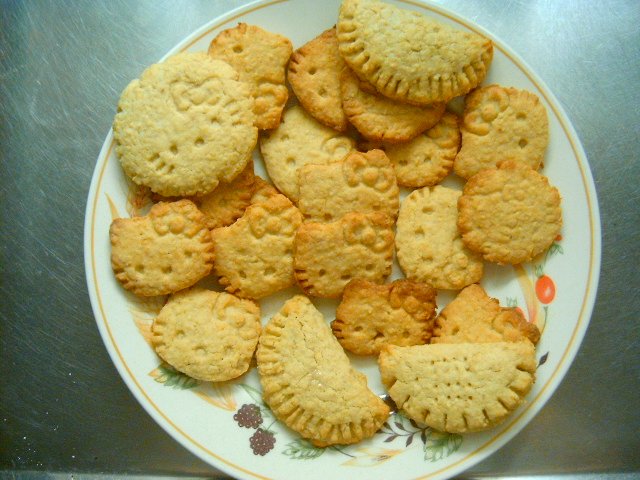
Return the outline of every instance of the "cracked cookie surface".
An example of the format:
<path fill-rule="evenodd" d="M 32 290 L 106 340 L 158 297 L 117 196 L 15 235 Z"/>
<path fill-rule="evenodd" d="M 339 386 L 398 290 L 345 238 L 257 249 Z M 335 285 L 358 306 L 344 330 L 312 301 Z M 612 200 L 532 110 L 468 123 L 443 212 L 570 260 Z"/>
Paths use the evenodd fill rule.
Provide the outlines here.
<path fill-rule="evenodd" d="M 154 192 L 164 196 L 185 196 L 210 193 L 221 181 L 230 182 L 246 167 L 257 141 L 257 129 L 253 126 L 254 116 L 252 112 L 253 103 L 246 85 L 238 80 L 238 75 L 233 68 L 224 62 L 212 59 L 204 52 L 192 53 L 184 52 L 169 58 L 164 62 L 152 65 L 126 87 L 120 98 L 113 126 L 117 155 L 126 174 L 137 184 L 147 186 Z"/>
<path fill-rule="evenodd" d="M 372 436 L 381 426 L 388 417 L 389 407 L 367 387 L 366 376 L 354 369 L 322 315 L 305 296 L 296 296 L 286 302 L 282 308 L 266 325 L 260 337 L 257 353 L 257 360 L 264 400 L 281 421 L 317 446 L 355 443 Z"/>

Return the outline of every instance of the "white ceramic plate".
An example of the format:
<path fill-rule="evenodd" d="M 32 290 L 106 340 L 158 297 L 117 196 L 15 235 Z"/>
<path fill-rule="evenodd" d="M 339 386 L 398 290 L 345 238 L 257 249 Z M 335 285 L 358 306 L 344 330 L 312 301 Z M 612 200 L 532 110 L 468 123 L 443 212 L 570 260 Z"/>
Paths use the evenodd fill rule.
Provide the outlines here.
<path fill-rule="evenodd" d="M 544 333 L 537 348 L 539 363 L 536 383 L 525 404 L 501 425 L 484 433 L 465 435 L 445 435 L 421 428 L 398 415 L 392 415 L 382 430 L 371 439 L 348 447 L 316 449 L 280 424 L 262 402 L 256 368 L 236 381 L 220 385 L 193 381 L 162 364 L 147 342 L 150 324 L 164 299 L 139 299 L 121 289 L 114 278 L 110 264 L 109 226 L 113 218 L 144 209 L 148 200 L 127 181 L 115 156 L 112 132 L 108 134 L 96 165 L 88 199 L 85 228 L 85 258 L 88 287 L 98 327 L 114 363 L 131 391 L 154 419 L 181 444 L 207 462 L 233 476 L 244 478 L 299 478 L 312 479 L 437 478 L 450 477 L 474 465 L 506 443 L 531 420 L 553 393 L 573 360 L 588 325 L 595 297 L 600 265 L 600 224 L 596 195 L 586 158 L 574 131 L 554 96 L 529 68 L 507 46 L 476 25 L 436 6 L 402 1 L 402 7 L 419 10 L 446 23 L 483 34 L 495 41 L 495 56 L 486 82 L 527 89 L 537 93 L 548 110 L 551 136 L 543 171 L 562 194 L 564 223 L 562 233 L 546 255 L 520 267 L 487 266 L 482 286 L 503 304 L 520 306 L 529 320 L 537 323 Z M 340 0 L 319 3 L 314 0 L 260 1 L 220 17 L 189 36 L 166 55 L 185 50 L 203 51 L 218 32 L 243 21 L 289 37 L 296 48 L 335 24 Z M 380 394 L 384 394 L 374 360 L 354 359 L 354 365 L 369 375 L 371 387 Z M 299 291 L 291 288 L 261 302 L 265 320 L 278 310 L 287 297 Z M 336 302 L 315 302 L 330 322 Z M 255 153 L 256 171 L 266 177 L 262 161 Z M 443 292 L 437 298 L 441 308 L 453 297 Z M 235 415 L 243 405 L 256 405 L 242 410 L 248 414 Z M 456 187 L 461 184 L 452 178 L 445 182 Z M 241 427 L 242 417 L 253 425 Z"/>

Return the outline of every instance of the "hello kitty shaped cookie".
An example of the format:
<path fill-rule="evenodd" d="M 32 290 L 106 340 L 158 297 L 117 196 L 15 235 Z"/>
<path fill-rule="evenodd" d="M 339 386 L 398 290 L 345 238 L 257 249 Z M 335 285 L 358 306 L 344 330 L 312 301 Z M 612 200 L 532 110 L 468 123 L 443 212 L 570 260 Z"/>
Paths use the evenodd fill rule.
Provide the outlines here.
<path fill-rule="evenodd" d="M 211 234 L 216 254 L 214 269 L 228 292 L 245 298 L 260 299 L 294 284 L 293 261 L 293 245 L 295 232 L 302 221 L 302 216 L 296 207 L 283 195 L 276 194 L 248 207 L 243 216 L 230 226 L 212 230 Z"/>
<path fill-rule="evenodd" d="M 461 129 L 462 140 L 461 147 L 454 162 L 454 172 L 462 178 L 468 179 L 481 170 L 496 167 L 499 162 L 510 160 L 525 164 L 535 170 L 541 167 L 548 142 L 548 121 L 545 108 L 536 95 L 528 91 L 494 85 L 490 85 L 475 90 L 466 96 L 464 114 Z"/>
<path fill-rule="evenodd" d="M 380 213 L 365 214 L 354 212 L 345 215 L 337 221 L 330 223 L 307 222 L 301 225 L 296 234 L 294 260 L 295 277 L 298 283 L 307 294 L 313 296 L 332 298 L 340 296 L 346 285 L 355 277 L 381 284 L 391 274 L 394 236 L 392 227 L 393 223 L 388 216 Z"/>
<path fill-rule="evenodd" d="M 300 188 L 299 207 L 304 216 L 313 221 L 333 221 L 350 212 L 377 212 L 385 214 L 393 219 L 397 217 L 399 206 L 399 192 L 392 164 L 382 150 L 372 150 L 366 153 L 353 152 L 341 161 L 323 165 L 308 165 L 299 170 L 299 182 Z"/>

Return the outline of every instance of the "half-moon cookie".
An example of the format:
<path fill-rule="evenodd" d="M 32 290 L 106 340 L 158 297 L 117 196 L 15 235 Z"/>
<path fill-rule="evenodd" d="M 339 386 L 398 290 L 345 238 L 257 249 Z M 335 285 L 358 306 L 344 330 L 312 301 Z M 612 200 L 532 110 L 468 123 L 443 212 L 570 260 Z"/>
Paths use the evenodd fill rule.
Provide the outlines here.
<path fill-rule="evenodd" d="M 530 341 L 519 342 L 485 343 L 435 344 L 401 347 L 390 345 L 384 347 L 379 356 L 379 366 L 383 383 L 399 409 L 414 421 L 443 432 L 462 433 L 488 429 L 500 423 L 523 402 L 535 380 L 536 363 L 535 350 Z"/>
<path fill-rule="evenodd" d="M 400 8 L 394 5 L 375 0 L 343 0 L 337 24 L 337 36 L 340 51 L 345 61 L 359 77 L 372 85 L 382 94 L 391 98 L 420 105 L 447 101 L 459 95 L 464 95 L 481 83 L 485 77 L 493 55 L 493 47 L 491 41 L 477 34 L 461 30 L 438 22 L 418 12 Z"/>
<path fill-rule="evenodd" d="M 367 387 L 366 376 L 354 369 L 322 315 L 305 296 L 296 296 L 286 302 L 282 309 L 267 323 L 260 337 L 257 353 L 257 363 L 265 401 L 277 417 L 281 421 L 317 446 L 355 443 L 371 436 L 380 428 L 389 415 L 389 407 Z"/>

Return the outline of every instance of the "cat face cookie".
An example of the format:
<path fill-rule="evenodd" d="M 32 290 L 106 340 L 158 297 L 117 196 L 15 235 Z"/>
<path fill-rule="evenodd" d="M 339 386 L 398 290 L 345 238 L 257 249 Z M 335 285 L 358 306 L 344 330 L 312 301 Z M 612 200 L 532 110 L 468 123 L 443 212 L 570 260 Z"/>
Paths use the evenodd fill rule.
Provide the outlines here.
<path fill-rule="evenodd" d="M 295 106 L 285 111 L 282 122 L 278 128 L 263 135 L 260 140 L 260 148 L 269 176 L 277 188 L 294 202 L 299 200 L 298 170 L 307 164 L 325 164 L 343 159 L 354 148 L 355 140 L 319 123 L 299 106 Z"/>
<path fill-rule="evenodd" d="M 247 208 L 243 216 L 230 226 L 212 230 L 211 234 L 216 254 L 214 269 L 227 291 L 242 297 L 257 299 L 262 298 L 294 284 L 293 257 L 293 246 L 295 233 L 302 220 L 302 216 L 296 207 L 283 195 L 277 194 L 262 202 L 256 203 Z"/>
<path fill-rule="evenodd" d="M 195 287 L 172 294 L 152 324 L 152 345 L 160 357 L 177 370 L 193 378 L 205 381 L 226 381 L 237 377 L 248 371 L 261 329 L 259 306 L 251 300 L 241 299 L 227 293 L 208 290 Z"/>
<path fill-rule="evenodd" d="M 381 284 L 391 273 L 393 253 L 393 235 L 392 222 L 388 216 L 377 213 L 371 214 L 349 213 L 337 221 L 329 223 L 320 223 L 308 222 L 301 225 L 296 234 L 294 260 L 295 276 L 298 283 L 308 295 L 331 298 L 340 296 L 345 286 L 354 278 L 361 278 Z"/>
<path fill-rule="evenodd" d="M 118 218 L 113 221 L 110 228 L 111 252 L 111 263 L 116 277 L 123 287 L 140 296 L 151 296 L 168 294 L 189 287 L 209 274 L 213 265 L 214 256 L 212 239 L 206 224 L 206 218 L 190 200 L 180 200 L 175 202 L 162 202 L 154 205 L 146 216 L 127 218 Z"/>
<path fill-rule="evenodd" d="M 366 153 L 354 152 L 347 155 L 342 161 L 334 162 L 324 165 L 306 165 L 299 170 L 299 207 L 304 216 L 310 221 L 329 222 L 335 220 L 350 212 L 372 213 L 376 212 L 385 214 L 395 220 L 399 206 L 399 191 L 396 181 L 394 170 L 387 156 L 380 150 L 372 150 Z"/>
<path fill-rule="evenodd" d="M 436 290 L 429 285 L 404 279 L 381 285 L 361 279 L 354 279 L 344 289 L 342 300 L 336 311 L 336 318 L 331 325 L 334 334 L 342 346 L 350 352 L 361 355 L 377 355 L 383 346 L 389 344 L 404 346 L 423 344 L 428 343 L 433 329 L 436 305 Z"/>
<path fill-rule="evenodd" d="M 219 58 L 230 64 L 239 74 L 240 79 L 250 86 L 256 125 L 259 129 L 267 129 L 276 128 L 280 122 L 280 118 L 288 97 L 288 90 L 285 84 L 285 70 L 292 52 L 292 45 L 289 39 L 281 35 L 267 31 L 257 26 L 240 23 L 235 27 L 222 31 L 211 43 L 208 50 L 209 55 L 214 58 Z"/>
<path fill-rule="evenodd" d="M 459 289 L 465 286 L 479 281 L 483 273 L 483 263 L 480 255 L 468 249 L 463 243 L 456 223 L 458 218 L 457 202 L 461 194 L 459 191 L 438 185 L 434 187 L 427 187 L 414 191 L 402 202 L 397 223 L 396 245 L 398 261 L 407 278 L 427 283 L 439 289 Z"/>

